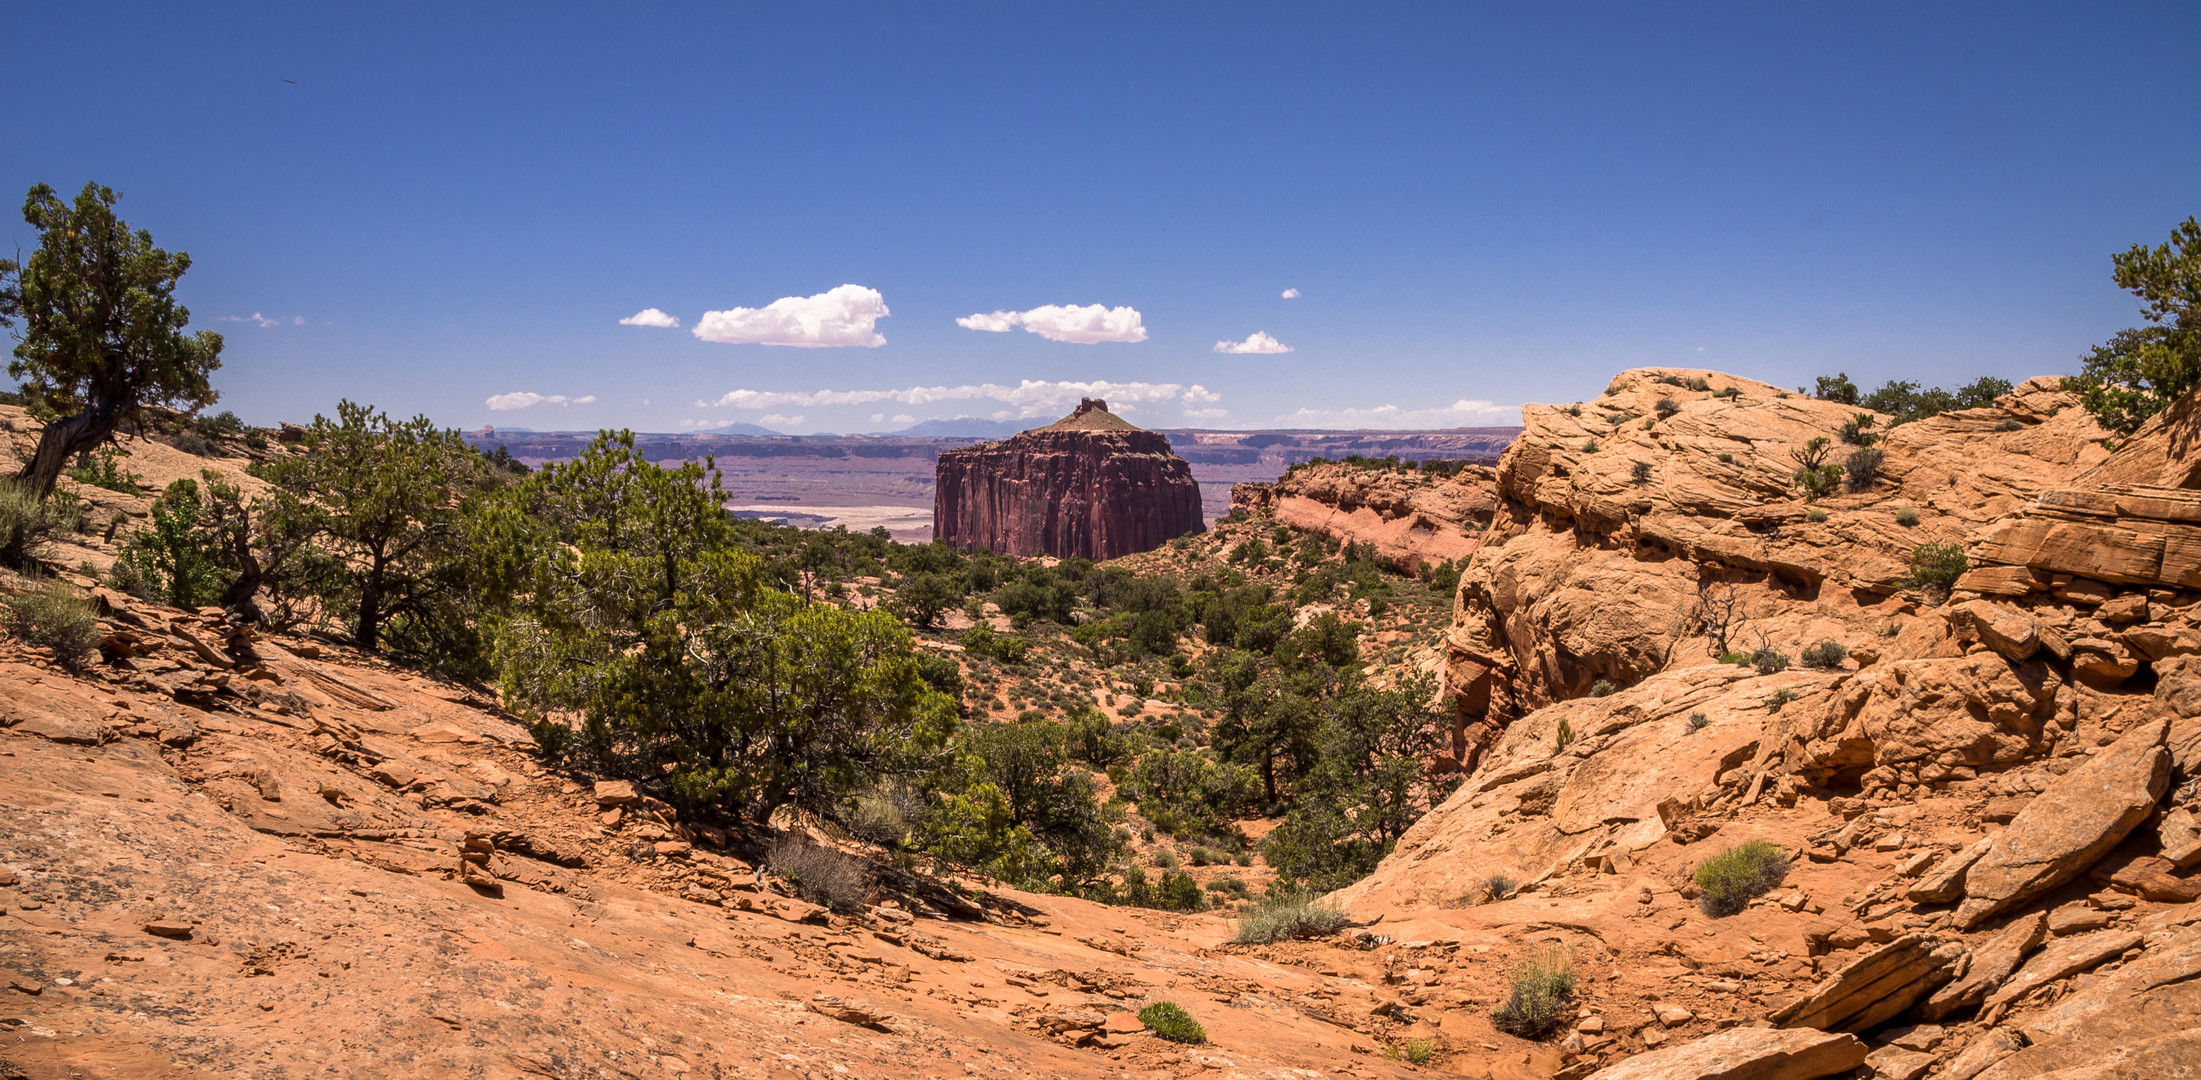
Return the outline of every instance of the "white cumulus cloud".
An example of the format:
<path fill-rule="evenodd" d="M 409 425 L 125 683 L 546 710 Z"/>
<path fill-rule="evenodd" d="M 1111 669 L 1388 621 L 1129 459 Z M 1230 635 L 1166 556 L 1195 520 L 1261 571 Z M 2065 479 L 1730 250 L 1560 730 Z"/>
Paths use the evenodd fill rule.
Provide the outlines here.
<path fill-rule="evenodd" d="M 1005 332 L 1020 325 L 1027 331 L 1055 341 L 1084 344 L 1107 342 L 1131 343 L 1147 340 L 1140 311 L 1127 306 L 1107 308 L 1102 305 L 1070 306 L 1049 304 L 1022 312 L 998 311 L 987 314 L 976 314 L 956 319 L 957 325 L 970 329 L 991 332 Z"/>
<path fill-rule="evenodd" d="M 1182 400 L 1187 405 L 1209 405 L 1219 401 L 1220 395 L 1208 390 L 1203 386 L 1196 384 L 1185 390 Z"/>
<path fill-rule="evenodd" d="M 1204 408 L 1200 409 L 1187 409 L 1182 412 L 1185 416 L 1193 418 L 1211 419 L 1224 417 L 1228 415 L 1228 410 L 1220 408 Z"/>
<path fill-rule="evenodd" d="M 782 427 L 802 424 L 807 417 L 799 414 L 795 415 L 768 414 L 760 418 L 765 426 Z"/>
<path fill-rule="evenodd" d="M 1391 403 L 1372 408 L 1317 409 L 1302 408 L 1287 416 L 1276 417 L 1276 423 L 1297 427 L 1412 429 L 1482 426 L 1512 426 L 1521 423 L 1519 406 L 1502 406 L 1488 401 L 1462 399 L 1439 408 L 1408 410 Z"/>
<path fill-rule="evenodd" d="M 777 345 L 808 348 L 825 347 L 878 347 L 886 341 L 874 328 L 877 320 L 890 314 L 879 291 L 849 283 L 810 297 L 784 297 L 761 308 L 736 308 L 705 312 L 691 332 L 699 339 L 718 343 Z"/>
<path fill-rule="evenodd" d="M 639 326 L 661 328 L 678 328 L 680 323 L 677 318 L 655 307 L 649 307 L 631 316 L 618 320 L 621 325 Z"/>
<path fill-rule="evenodd" d="M 898 423 L 914 423 L 917 419 L 912 415 L 904 413 L 893 416 L 891 422 Z"/>
<path fill-rule="evenodd" d="M 1294 351 L 1292 347 L 1286 345 L 1264 331 L 1257 331 L 1242 342 L 1220 341 L 1213 346 L 1213 352 L 1231 354 L 1280 354 Z"/>
<path fill-rule="evenodd" d="M 982 384 L 867 390 L 822 390 L 814 392 L 781 392 L 740 389 L 728 392 L 708 406 L 741 409 L 817 408 L 890 402 L 908 406 L 923 406 L 952 401 L 991 400 L 1009 406 L 1011 415 L 1034 416 L 1067 408 L 1085 397 L 1101 397 L 1115 403 L 1165 403 L 1186 390 L 1182 383 L 1022 380 L 1018 385 Z"/>
<path fill-rule="evenodd" d="M 1282 291 L 1281 298 L 1288 299 L 1299 298 L 1301 294 L 1300 290 L 1295 287 L 1290 287 Z"/>
<path fill-rule="evenodd" d="M 493 411 L 507 411 L 527 408 L 541 404 L 561 406 L 592 404 L 598 399 L 593 395 L 570 397 L 559 395 L 545 395 L 529 392 L 513 392 L 491 396 L 486 401 L 487 406 Z"/>
<path fill-rule="evenodd" d="M 304 325 L 304 319 L 300 316 L 292 316 L 287 320 L 282 317 L 268 317 L 256 310 L 251 316 L 240 316 L 228 315 L 217 317 L 216 321 L 250 324 L 262 328 L 269 328 L 282 325 L 287 321 L 293 325 Z"/>

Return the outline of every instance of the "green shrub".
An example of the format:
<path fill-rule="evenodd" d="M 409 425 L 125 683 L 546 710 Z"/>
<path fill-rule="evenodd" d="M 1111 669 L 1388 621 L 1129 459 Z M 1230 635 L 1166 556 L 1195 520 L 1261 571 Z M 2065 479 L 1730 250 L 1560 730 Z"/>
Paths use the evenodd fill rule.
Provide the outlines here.
<path fill-rule="evenodd" d="M 1707 715 L 1702 712 L 1695 712 L 1690 715 L 1687 722 L 1689 732 L 1693 733 L 1708 727 L 1710 722 Z"/>
<path fill-rule="evenodd" d="M 1512 876 L 1502 873 L 1495 873 L 1486 877 L 1482 886 L 1491 901 L 1507 900 L 1518 892 L 1518 884 Z"/>
<path fill-rule="evenodd" d="M 1680 410 L 1680 405 L 1672 399 L 1663 397 L 1656 400 L 1654 411 L 1659 419 L 1669 418 L 1677 414 Z"/>
<path fill-rule="evenodd" d="M 1823 523 L 1827 521 L 1830 515 L 1826 510 L 1815 507 L 1807 511 L 1805 516 L 1807 521 L 1813 523 Z"/>
<path fill-rule="evenodd" d="M 100 633 L 92 605 L 85 596 L 61 581 L 52 580 L 5 601 L 7 611 L 6 626 L 11 635 L 28 645 L 51 649 L 60 664 L 71 668 L 83 666 L 99 646 Z"/>
<path fill-rule="evenodd" d="M 544 759 L 553 762 L 563 762 L 572 751 L 575 743 L 575 732 L 569 724 L 561 720 L 546 717 L 530 723 L 529 731 Z M 117 562 L 118 568 L 128 564 Z"/>
<path fill-rule="evenodd" d="M 1724 464 L 1730 464 L 1734 462 L 1734 455 L 1729 452 L 1721 452 L 1715 455 L 1717 461 Z"/>
<path fill-rule="evenodd" d="M 1434 1040 L 1420 1039 L 1408 1039 L 1390 1046 L 1386 1051 L 1387 1056 L 1395 1060 L 1404 1060 L 1416 1065 L 1426 1064 L 1437 1056 L 1439 1046 Z"/>
<path fill-rule="evenodd" d="M 1564 411 L 1569 415 L 1573 417 L 1580 417 L 1582 413 L 1582 405 L 1578 402 L 1565 407 Z"/>
<path fill-rule="evenodd" d="M 1562 946 L 1554 945 L 1523 960 L 1513 971 L 1509 997 L 1493 1012 L 1492 1023 L 1501 1031 L 1524 1038 L 1539 1039 L 1558 1029 L 1570 1015 L 1576 983 L 1576 977 L 1571 954 Z"/>
<path fill-rule="evenodd" d="M 1790 660 L 1786 655 L 1770 647 L 1761 647 L 1750 655 L 1749 662 L 1760 675 L 1770 675 L 1786 670 L 1790 665 Z"/>
<path fill-rule="evenodd" d="M 1784 879 L 1790 864 L 1788 856 L 1777 846 L 1767 841 L 1755 840 L 1720 852 L 1699 865 L 1694 874 L 1694 881 L 1700 892 L 1698 904 L 1707 915 L 1723 917 L 1740 912 L 1751 899 L 1770 891 Z"/>
<path fill-rule="evenodd" d="M 1767 699 L 1768 712 L 1777 713 L 1787 704 L 1799 697 L 1796 692 L 1790 689 L 1784 688 L 1778 690 Z"/>
<path fill-rule="evenodd" d="M 1907 506 L 1899 508 L 1893 512 L 1893 517 L 1897 524 L 1906 527 L 1913 527 L 1919 524 L 1920 517 L 1916 509 Z"/>
<path fill-rule="evenodd" d="M 1691 377 L 1685 384 L 1689 390 L 1700 392 L 1706 392 L 1710 390 L 1710 385 L 1707 379 L 1703 377 Z"/>
<path fill-rule="evenodd" d="M 1961 545 L 1953 543 L 1930 542 L 1915 547 L 1908 560 L 1909 580 L 1913 585 L 1946 592 L 1968 569 L 1968 559 Z"/>
<path fill-rule="evenodd" d="M 7 479 L 0 479 L 0 564 L 20 569 L 30 569 L 43 554 L 52 536 L 64 528 L 65 523 L 50 504 L 38 497 L 30 486 Z"/>
<path fill-rule="evenodd" d="M 1844 483 L 1847 490 L 1853 493 L 1863 492 L 1871 488 L 1878 478 L 1885 456 L 1881 450 L 1867 447 L 1854 451 L 1847 456 L 1843 470 Z"/>
<path fill-rule="evenodd" d="M 1610 679 L 1599 678 L 1587 689 L 1585 697 L 1598 698 L 1611 695 L 1616 692 L 1618 688 Z"/>
<path fill-rule="evenodd" d="M 1821 670 L 1830 670 L 1838 667 L 1849 657 L 1846 648 L 1839 643 L 1829 640 L 1807 648 L 1801 654 L 1801 661 L 1806 667 Z"/>
<path fill-rule="evenodd" d="M 69 475 L 79 483 L 108 490 L 132 494 L 138 493 L 141 481 L 139 475 L 122 469 L 116 462 L 127 452 L 111 447 L 103 447 L 96 456 L 81 459 L 82 463 L 71 470 Z"/>
<path fill-rule="evenodd" d="M 1172 849 L 1161 849 L 1156 852 L 1153 861 L 1156 866 L 1168 870 L 1178 869 L 1181 865 L 1179 857 Z"/>
<path fill-rule="evenodd" d="M 1631 464 L 1630 473 L 1632 482 L 1639 485 L 1648 483 L 1652 477 L 1653 468 L 1650 462 L 1642 461 L 1636 461 Z"/>
<path fill-rule="evenodd" d="M 1581 451 L 1584 453 L 1596 453 L 1600 447 L 1596 439 L 1588 439 L 1582 446 Z"/>
<path fill-rule="evenodd" d="M 1163 1001 L 1147 1005 L 1137 1014 L 1140 1022 L 1162 1039 L 1184 1043 L 1201 1043 L 1206 1041 L 1205 1029 L 1182 1008 L 1174 1003 Z"/>
<path fill-rule="evenodd" d="M 1725 399 L 1738 398 L 1741 394 L 1740 388 L 1729 386 L 1713 392 L 1715 398 Z"/>
<path fill-rule="evenodd" d="M 1233 942 L 1240 944 L 1264 944 L 1276 941 L 1318 937 L 1336 933 L 1350 921 L 1342 911 L 1322 901 L 1298 894 L 1277 893 L 1272 890 L 1271 895 L 1239 914 Z"/>
<path fill-rule="evenodd" d="M 1559 723 L 1555 733 L 1554 746 L 1554 754 L 1562 752 L 1575 742 L 1577 737 L 1568 720 L 1562 719 Z"/>
<path fill-rule="evenodd" d="M 1752 653 L 1745 651 L 1736 650 L 1722 653 L 1718 659 L 1718 663 L 1742 666 L 1749 666 L 1752 662 Z"/>

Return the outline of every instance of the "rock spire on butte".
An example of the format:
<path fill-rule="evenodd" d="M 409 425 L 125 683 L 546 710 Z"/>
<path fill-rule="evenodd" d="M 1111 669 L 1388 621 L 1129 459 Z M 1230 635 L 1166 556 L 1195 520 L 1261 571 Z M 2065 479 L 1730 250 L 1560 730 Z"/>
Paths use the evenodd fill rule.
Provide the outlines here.
<path fill-rule="evenodd" d="M 999 554 L 1074 556 L 1103 560 L 1150 550 L 1181 535 L 1203 531 L 1200 491 L 1187 463 L 1172 450 L 1165 436 L 1139 428 L 1108 411 L 1105 400 L 1086 398 L 1063 420 L 1001 440 L 942 453 L 937 467 L 935 537 L 963 548 L 986 547 Z"/>

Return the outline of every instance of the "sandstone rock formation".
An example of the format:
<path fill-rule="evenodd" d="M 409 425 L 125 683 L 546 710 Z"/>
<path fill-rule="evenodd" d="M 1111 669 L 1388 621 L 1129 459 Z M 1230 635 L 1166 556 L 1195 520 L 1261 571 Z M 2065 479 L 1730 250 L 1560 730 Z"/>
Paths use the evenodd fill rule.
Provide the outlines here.
<path fill-rule="evenodd" d="M 1443 562 L 1466 563 L 1490 524 L 1495 505 L 1491 489 L 1492 471 L 1472 464 L 1448 475 L 1333 462 L 1298 466 L 1272 484 L 1250 483 L 1235 485 L 1232 492 L 1233 511 L 1271 510 L 1278 522 L 1300 530 L 1324 534 L 1345 542 L 1371 545 L 1379 558 L 1409 573 Z"/>
<path fill-rule="evenodd" d="M 963 548 L 986 547 L 999 554 L 1073 556 L 1102 560 L 1154 549 L 1174 538 L 1204 530 L 1199 489 L 1186 463 L 1171 451 L 1167 437 L 1140 429 L 1107 411 L 1104 400 L 1086 399 L 1064 420 L 1002 440 L 940 454 L 935 499 L 935 538 Z"/>
<path fill-rule="evenodd" d="M 1805 1030 L 1779 1031 L 1770 1029 L 1738 1028 L 1630 1059 L 1591 1074 L 1592 1080 L 1809 1080 L 1845 1074 L 1864 1063 L 1868 1048 L 1853 1036 Z"/>

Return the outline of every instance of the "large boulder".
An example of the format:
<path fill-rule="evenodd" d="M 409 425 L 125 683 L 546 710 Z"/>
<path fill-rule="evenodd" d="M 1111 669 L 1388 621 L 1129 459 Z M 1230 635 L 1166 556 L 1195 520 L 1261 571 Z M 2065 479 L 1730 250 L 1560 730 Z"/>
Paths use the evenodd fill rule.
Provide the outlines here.
<path fill-rule="evenodd" d="M 1878 1025 L 1916 1004 L 1949 978 L 1966 952 L 1960 943 L 1939 944 L 1925 936 L 1912 933 L 1853 960 L 1797 1000 L 1771 1014 L 1769 1019 L 1780 1027 L 1859 1031 Z"/>
<path fill-rule="evenodd" d="M 1955 915 L 1958 928 L 1970 930 L 1997 914 L 2073 879 L 2110 851 L 2146 819 L 2168 788 L 2172 761 L 2164 743 L 2170 725 L 2167 717 L 2144 721 L 2060 779 L 2027 805 L 1965 876 L 1965 898 Z"/>
<path fill-rule="evenodd" d="M 1685 1043 L 1629 1058 L 1591 1074 L 1588 1080 L 1810 1080 L 1844 1074 L 1864 1063 L 1868 1054 L 1867 1046 L 1853 1035 L 1806 1029 L 1732 1028 Z"/>

